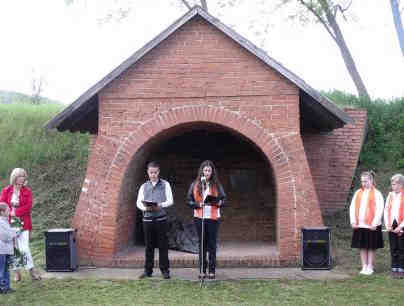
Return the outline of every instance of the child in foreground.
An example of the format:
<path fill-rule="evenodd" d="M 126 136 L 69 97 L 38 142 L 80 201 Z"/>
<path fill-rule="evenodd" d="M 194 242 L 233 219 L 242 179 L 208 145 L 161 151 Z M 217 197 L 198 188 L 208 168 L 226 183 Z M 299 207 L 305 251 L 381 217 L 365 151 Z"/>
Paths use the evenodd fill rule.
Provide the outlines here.
<path fill-rule="evenodd" d="M 14 244 L 13 240 L 17 235 L 16 231 L 10 227 L 9 222 L 9 208 L 7 204 L 3 202 L 0 202 L 0 294 L 5 294 L 13 292 L 14 290 L 10 288 L 10 279 L 9 266 L 10 256 L 14 254 Z"/>

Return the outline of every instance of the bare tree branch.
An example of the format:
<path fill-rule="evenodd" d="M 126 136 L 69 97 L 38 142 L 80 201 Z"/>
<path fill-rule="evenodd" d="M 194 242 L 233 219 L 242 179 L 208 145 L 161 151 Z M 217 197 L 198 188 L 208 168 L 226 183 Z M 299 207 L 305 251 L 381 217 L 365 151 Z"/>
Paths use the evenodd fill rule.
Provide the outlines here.
<path fill-rule="evenodd" d="M 341 5 L 336 5 L 336 8 L 334 18 L 336 18 L 336 15 L 338 11 L 340 11 L 342 16 L 343 16 L 344 20 L 347 21 L 347 19 L 344 13 L 347 9 L 343 9 Z"/>
<path fill-rule="evenodd" d="M 336 38 L 333 32 L 332 33 L 327 23 L 313 8 L 313 6 L 306 3 L 302 0 L 298 0 L 302 5 L 306 7 L 309 11 L 313 13 L 313 14 L 324 27 L 326 30 L 328 32 L 335 42 L 337 42 Z M 311 3 L 312 5 L 312 2 Z"/>
<path fill-rule="evenodd" d="M 181 1 L 190 11 L 192 9 L 191 5 L 185 0 L 181 0 Z"/>
<path fill-rule="evenodd" d="M 346 43 L 336 18 L 339 11 L 342 15 L 345 9 L 338 5 L 334 5 L 331 0 L 320 0 L 316 1 L 310 0 L 311 1 L 298 0 L 298 2 L 311 12 L 315 17 L 325 28 L 337 45 L 340 51 L 346 67 L 355 85 L 360 96 L 369 97 L 367 90 L 359 73 L 350 51 Z"/>
<path fill-rule="evenodd" d="M 201 0 L 201 3 L 203 8 L 207 13 L 208 11 L 208 9 L 206 0 Z"/>
<path fill-rule="evenodd" d="M 404 55 L 404 29 L 399 10 L 399 1 L 397 0 L 390 0 L 391 7 L 392 11 L 393 19 L 396 31 L 397 36 L 401 50 L 403 57 Z"/>
<path fill-rule="evenodd" d="M 343 13 L 349 9 L 352 4 L 353 1 L 351 0 L 348 5 L 344 8 L 342 12 L 343 12 Z"/>
<path fill-rule="evenodd" d="M 43 88 L 45 83 L 45 79 L 43 75 L 41 75 L 37 76 L 33 75 L 31 85 L 32 87 L 31 103 L 34 104 L 39 104 L 41 99 L 41 95 L 43 91 Z M 33 74 L 35 73 L 34 69 L 33 71 Z"/>

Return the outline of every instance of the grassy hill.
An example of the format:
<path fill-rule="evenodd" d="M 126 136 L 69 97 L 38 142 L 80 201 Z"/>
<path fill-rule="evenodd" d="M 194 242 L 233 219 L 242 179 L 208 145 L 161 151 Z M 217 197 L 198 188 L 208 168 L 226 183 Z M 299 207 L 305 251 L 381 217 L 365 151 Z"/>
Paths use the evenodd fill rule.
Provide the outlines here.
<path fill-rule="evenodd" d="M 11 91 L 4 91 L 0 90 L 0 104 L 8 104 L 21 103 L 25 103 L 30 104 L 34 100 L 32 96 L 17 92 Z M 40 96 L 37 99 L 37 104 L 56 104 L 60 105 L 62 104 L 58 101 L 52 100 L 48 98 Z"/>
<path fill-rule="evenodd" d="M 20 167 L 26 169 L 28 173 L 28 184 L 32 187 L 34 195 L 33 219 L 34 227 L 32 243 L 35 257 L 43 258 L 43 256 L 36 256 L 43 251 L 43 231 L 56 227 L 70 227 L 70 221 L 73 215 L 75 204 L 78 199 L 81 186 L 85 173 L 88 154 L 88 144 L 89 138 L 88 134 L 70 133 L 62 133 L 55 131 L 50 131 L 43 128 L 44 124 L 63 108 L 61 104 L 47 104 L 35 105 L 23 103 L 0 104 L 0 138 L 2 142 L 0 149 L 0 187 L 8 186 L 9 176 L 13 168 Z"/>

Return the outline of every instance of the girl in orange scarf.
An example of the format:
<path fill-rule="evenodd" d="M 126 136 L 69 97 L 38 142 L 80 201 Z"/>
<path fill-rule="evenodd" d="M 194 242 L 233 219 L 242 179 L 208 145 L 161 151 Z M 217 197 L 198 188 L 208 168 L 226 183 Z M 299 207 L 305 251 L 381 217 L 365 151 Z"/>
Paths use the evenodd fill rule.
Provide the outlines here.
<path fill-rule="evenodd" d="M 391 179 L 392 192 L 390 192 L 387 198 L 384 213 L 384 220 L 386 228 L 389 233 L 389 240 L 391 257 L 392 275 L 393 278 L 404 278 L 404 238 L 403 234 L 404 222 L 404 194 L 403 190 L 404 186 L 404 176 L 400 174 L 396 174 Z"/>
<path fill-rule="evenodd" d="M 384 202 L 382 194 L 375 188 L 373 172 L 363 172 L 361 175 L 361 182 L 362 188 L 355 192 L 350 207 L 350 219 L 353 232 L 351 247 L 360 249 L 360 254 L 362 266 L 360 274 L 369 275 L 373 274 L 374 270 L 375 252 L 376 249 L 384 247 L 383 238 L 381 228 L 381 222 L 384 206 Z"/>
<path fill-rule="evenodd" d="M 217 238 L 221 214 L 221 209 L 224 205 L 226 197 L 222 185 L 220 184 L 214 164 L 211 161 L 207 160 L 202 162 L 199 168 L 197 177 L 191 185 L 187 195 L 187 202 L 190 207 L 194 209 L 194 223 L 198 234 L 199 246 L 199 258 L 200 278 L 205 278 L 206 276 L 211 279 L 215 279 L 216 261 L 216 252 Z M 212 202 L 207 202 L 207 196 L 211 196 Z M 206 258 L 209 252 L 209 265 Z M 206 275 L 207 267 L 210 274 Z M 203 227 L 203 236 L 202 234 Z"/>

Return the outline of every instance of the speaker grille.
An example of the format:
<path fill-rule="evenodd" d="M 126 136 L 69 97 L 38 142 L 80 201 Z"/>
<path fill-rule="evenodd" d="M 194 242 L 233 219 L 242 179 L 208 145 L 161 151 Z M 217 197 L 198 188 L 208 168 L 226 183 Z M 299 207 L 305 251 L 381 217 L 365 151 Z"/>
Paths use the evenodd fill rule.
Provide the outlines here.
<path fill-rule="evenodd" d="M 47 270 L 52 271 L 60 271 L 71 270 L 71 259 L 70 248 L 62 247 L 48 247 L 46 250 L 46 266 Z"/>
<path fill-rule="evenodd" d="M 330 237 L 330 232 L 328 228 L 302 228 L 302 269 L 330 269 L 331 267 Z"/>
<path fill-rule="evenodd" d="M 58 232 L 53 231 L 45 232 L 46 258 L 46 270 L 50 272 L 63 271 L 73 271 L 77 268 L 76 251 L 75 240 L 73 231 L 64 231 Z"/>

